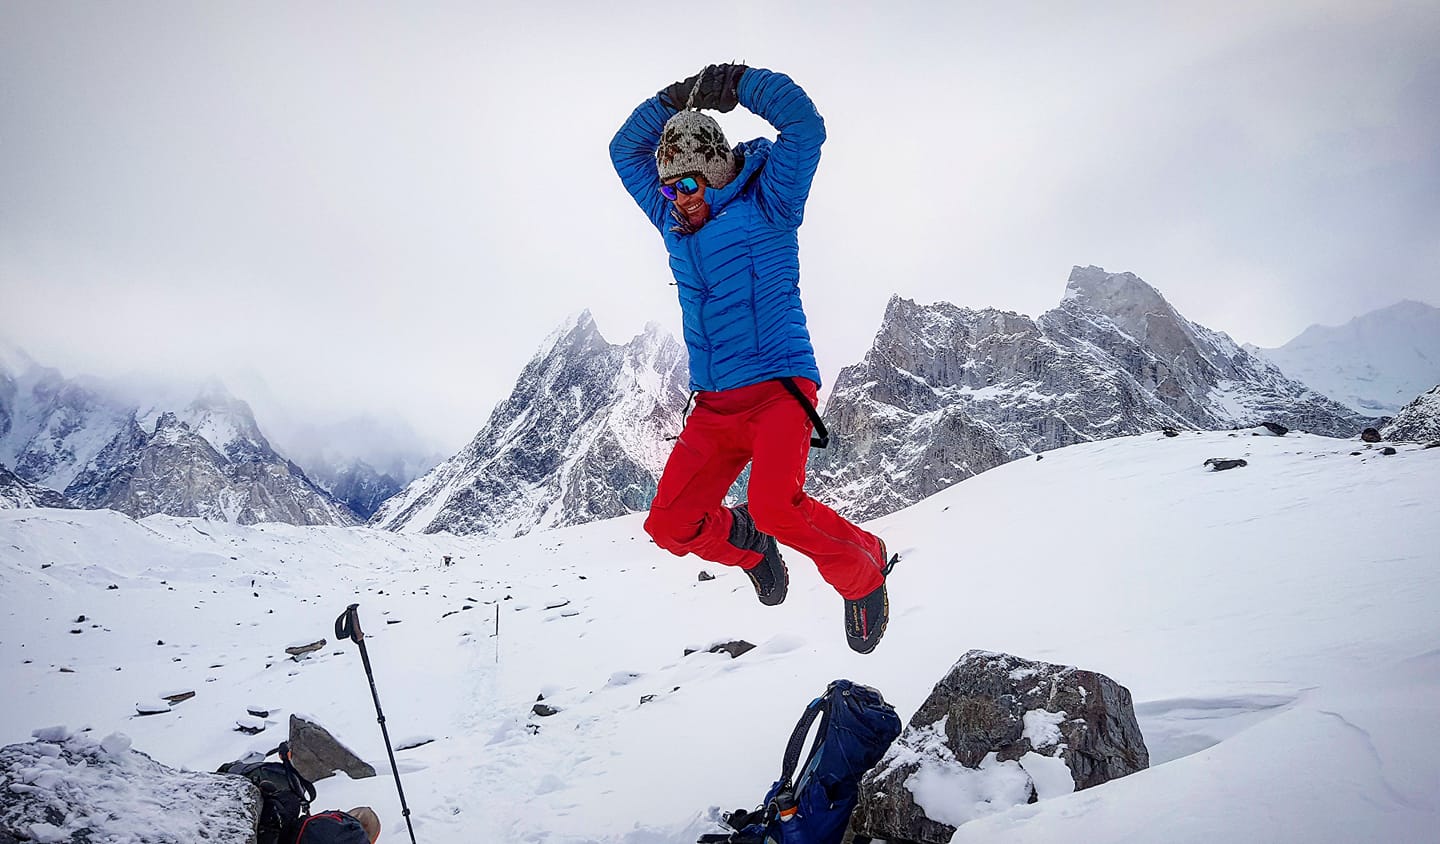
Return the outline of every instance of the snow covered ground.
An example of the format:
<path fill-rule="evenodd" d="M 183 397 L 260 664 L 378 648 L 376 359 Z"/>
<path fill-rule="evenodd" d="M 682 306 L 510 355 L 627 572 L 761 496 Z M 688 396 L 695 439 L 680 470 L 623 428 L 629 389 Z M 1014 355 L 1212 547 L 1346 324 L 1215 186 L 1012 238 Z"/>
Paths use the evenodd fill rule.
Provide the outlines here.
<path fill-rule="evenodd" d="M 869 525 L 906 557 L 891 579 L 891 630 L 872 656 L 853 655 L 842 640 L 840 601 L 803 557 L 790 551 L 791 597 L 781 608 L 760 607 L 741 572 L 672 557 L 649 544 L 638 516 L 497 542 L 337 528 L 253 527 L 154 516 L 138 523 L 110 511 L 0 510 L 0 685 L 0 743 L 29 741 L 33 729 L 61 725 L 101 738 L 119 730 L 161 762 L 203 770 L 282 740 L 291 711 L 318 719 L 381 771 L 373 780 L 324 779 L 316 809 L 372 804 L 387 824 L 381 841 L 407 840 L 357 647 L 333 640 L 334 617 L 357 601 L 389 729 L 397 744 L 435 740 L 396 754 L 419 842 L 688 842 L 712 828 L 713 807 L 753 806 L 777 774 L 785 740 L 805 704 L 837 676 L 877 686 L 907 719 L 954 661 L 973 647 L 1103 671 L 1132 690 L 1153 768 L 1106 786 L 996 813 L 961 827 L 954 841 L 1433 841 L 1440 817 L 1440 450 L 1403 446 L 1391 457 L 1357 443 L 1295 434 L 1280 439 L 1246 432 L 1142 436 L 1080 445 L 1000 467 Z M 265 731 L 252 737 L 233 730 L 251 705 L 276 708 Z M 759 646 L 740 658 L 682 651 L 738 638 Z M 138 717 L 135 706 L 186 689 L 197 694 L 160 715 Z M 330 645 L 296 663 L 283 648 L 324 636 Z M 1201 468 L 1207 457 L 1246 457 L 1249 466 L 1217 473 Z M 530 714 L 538 694 L 560 712 L 544 718 Z"/>

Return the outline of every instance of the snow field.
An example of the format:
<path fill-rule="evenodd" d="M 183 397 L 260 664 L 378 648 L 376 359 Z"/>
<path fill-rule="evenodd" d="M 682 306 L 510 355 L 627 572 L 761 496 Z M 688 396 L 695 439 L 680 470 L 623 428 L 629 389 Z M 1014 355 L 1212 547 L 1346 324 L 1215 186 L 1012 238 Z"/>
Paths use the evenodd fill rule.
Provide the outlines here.
<path fill-rule="evenodd" d="M 404 825 L 356 645 L 334 641 L 333 619 L 357 601 L 391 737 L 430 736 L 436 740 L 396 756 L 421 841 L 687 842 L 706 830 L 710 808 L 754 805 L 777 774 L 784 743 L 805 704 L 837 676 L 879 687 L 906 720 L 961 653 L 977 647 L 1102 671 L 1131 689 L 1153 761 L 1151 770 L 1102 787 L 997 812 L 961 827 L 955 841 L 1424 840 L 1440 817 L 1440 627 L 1433 608 L 1440 604 L 1440 450 L 1405 446 L 1388 458 L 1357 443 L 1297 434 L 1275 439 L 1246 432 L 1136 436 L 1077 446 L 1001 466 L 868 526 L 905 557 L 890 581 L 890 631 L 874 655 L 850 653 L 841 634 L 840 600 L 799 553 L 787 552 L 792 594 L 781 608 L 760 607 L 741 572 L 668 555 L 648 542 L 637 516 L 498 542 L 338 528 L 250 527 L 152 516 L 139 524 L 112 512 L 0 511 L 0 676 L 11 695 L 0 717 L 0 743 L 29 741 L 31 729 L 63 724 L 102 737 L 119 731 L 159 761 L 205 770 L 281 740 L 290 712 L 310 714 L 381 771 L 375 780 L 324 779 L 317 808 L 375 805 L 394 841 Z M 186 688 L 197 694 L 160 715 L 137 717 L 134 705 Z M 758 646 L 740 658 L 682 651 L 739 638 Z M 254 705 L 276 707 L 254 737 L 233 730 Z M 1206 457 L 1246 457 L 1250 466 L 1217 473 L 1200 468 Z M 324 636 L 330 643 L 297 662 L 283 648 Z M 925 783 L 928 805 L 965 792 Z M 529 714 L 538 694 L 559 713 Z"/>

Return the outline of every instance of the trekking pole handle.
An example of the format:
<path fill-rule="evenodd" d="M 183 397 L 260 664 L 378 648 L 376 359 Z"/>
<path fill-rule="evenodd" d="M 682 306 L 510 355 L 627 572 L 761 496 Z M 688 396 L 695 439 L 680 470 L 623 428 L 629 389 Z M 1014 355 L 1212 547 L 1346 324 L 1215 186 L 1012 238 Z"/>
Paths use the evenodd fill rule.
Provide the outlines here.
<path fill-rule="evenodd" d="M 350 639 L 358 644 L 365 637 L 361 628 L 358 613 L 358 602 L 350 605 L 335 621 L 335 634 L 338 639 Z"/>

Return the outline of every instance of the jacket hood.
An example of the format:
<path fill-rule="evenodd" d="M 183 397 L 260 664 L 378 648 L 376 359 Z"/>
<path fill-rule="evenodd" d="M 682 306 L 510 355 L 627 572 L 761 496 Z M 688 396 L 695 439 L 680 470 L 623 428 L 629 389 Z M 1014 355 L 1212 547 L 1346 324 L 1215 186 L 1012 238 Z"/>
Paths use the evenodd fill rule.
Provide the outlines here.
<path fill-rule="evenodd" d="M 758 138 L 753 140 L 740 143 L 733 149 L 737 157 L 743 156 L 743 165 L 738 175 L 722 189 L 706 188 L 706 198 L 713 216 L 740 195 L 749 183 L 762 169 L 771 151 L 772 142 L 765 138 Z"/>

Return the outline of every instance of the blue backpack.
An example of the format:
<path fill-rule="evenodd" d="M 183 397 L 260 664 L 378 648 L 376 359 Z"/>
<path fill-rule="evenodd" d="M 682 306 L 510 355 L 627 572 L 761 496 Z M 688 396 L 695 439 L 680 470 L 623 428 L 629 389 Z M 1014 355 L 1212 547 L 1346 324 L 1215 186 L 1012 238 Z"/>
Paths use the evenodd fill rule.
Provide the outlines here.
<path fill-rule="evenodd" d="M 701 835 L 700 844 L 840 844 L 857 801 L 859 781 L 878 762 L 901 731 L 901 719 L 876 689 L 839 678 L 828 685 L 825 692 L 809 704 L 797 724 L 786 747 L 780 778 L 770 787 L 761 806 L 753 811 L 737 810 L 724 816 L 734 833 Z M 797 778 L 793 778 L 804 743 L 817 717 L 821 721 L 809 754 Z"/>

